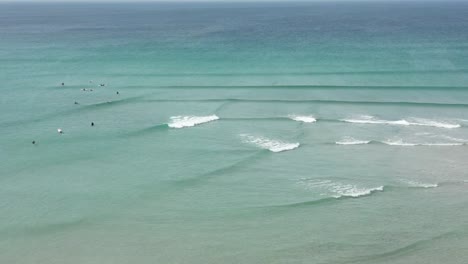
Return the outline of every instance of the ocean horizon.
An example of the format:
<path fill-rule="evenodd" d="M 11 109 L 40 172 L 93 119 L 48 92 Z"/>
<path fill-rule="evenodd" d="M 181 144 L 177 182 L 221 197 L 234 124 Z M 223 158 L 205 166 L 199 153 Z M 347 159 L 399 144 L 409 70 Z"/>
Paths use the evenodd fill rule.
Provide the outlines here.
<path fill-rule="evenodd" d="M 30 264 L 127 263 L 280 263 L 465 264 L 468 260 L 468 2 L 370 2 L 146 3 L 0 3 L 0 263 Z"/>

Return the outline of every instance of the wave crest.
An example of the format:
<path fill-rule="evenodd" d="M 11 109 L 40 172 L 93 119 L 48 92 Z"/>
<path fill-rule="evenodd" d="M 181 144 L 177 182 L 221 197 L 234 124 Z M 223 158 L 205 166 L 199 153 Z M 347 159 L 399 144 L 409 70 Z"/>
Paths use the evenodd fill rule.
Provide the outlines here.
<path fill-rule="evenodd" d="M 266 149 L 267 149 L 272 152 L 279 152 L 291 150 L 298 148 L 301 145 L 298 143 L 291 143 L 275 140 L 270 139 L 263 137 L 256 137 L 251 135 L 245 134 L 240 134 L 241 137 L 245 143 L 253 144 L 261 148 Z"/>
<path fill-rule="evenodd" d="M 317 121 L 317 119 L 313 116 L 309 115 L 307 116 L 293 115 L 289 115 L 288 117 L 293 120 L 295 121 L 307 123 L 313 123 Z"/>
<path fill-rule="evenodd" d="M 411 187 L 416 188 L 434 188 L 439 187 L 439 184 L 435 183 L 436 184 L 430 183 L 425 183 L 409 180 L 411 181 L 403 181 Z"/>
<path fill-rule="evenodd" d="M 336 141 L 335 144 L 340 145 L 355 145 L 368 144 L 372 141 L 368 140 L 369 141 L 363 140 L 358 140 L 351 137 L 346 137 L 339 141 Z"/>
<path fill-rule="evenodd" d="M 356 197 L 366 196 L 378 191 L 382 191 L 384 190 L 384 186 L 380 186 L 372 188 L 360 188 L 354 185 L 344 185 L 342 186 L 337 186 L 335 191 L 336 191 L 338 195 L 333 197 L 335 197 L 336 198 L 347 197 L 358 198 Z"/>
<path fill-rule="evenodd" d="M 171 121 L 168 125 L 168 126 L 172 128 L 177 128 L 192 127 L 200 124 L 209 122 L 214 121 L 219 119 L 219 117 L 215 115 L 211 115 L 209 116 L 176 116 L 170 117 Z"/>
<path fill-rule="evenodd" d="M 388 120 L 378 119 L 373 116 L 364 115 L 356 119 L 340 119 L 340 121 L 344 122 L 362 124 L 383 124 L 390 125 L 413 126 L 424 126 L 450 129 L 462 127 L 460 124 L 444 122 L 432 120 L 427 119 L 415 118 L 410 121 L 404 119 L 398 120 Z"/>
<path fill-rule="evenodd" d="M 397 140 L 392 140 L 382 141 L 383 144 L 394 146 L 462 146 L 466 144 L 464 143 L 456 142 L 436 143 L 414 143 L 404 142 L 403 140 L 399 139 Z"/>
<path fill-rule="evenodd" d="M 384 191 L 384 185 L 380 186 L 367 188 L 356 186 L 358 185 L 348 184 L 342 183 L 329 180 L 325 180 L 321 181 L 316 181 L 306 182 L 305 184 L 308 188 L 317 189 L 324 189 L 325 193 L 322 193 L 322 195 L 330 195 L 334 198 L 356 198 L 370 195 L 375 192 Z"/>

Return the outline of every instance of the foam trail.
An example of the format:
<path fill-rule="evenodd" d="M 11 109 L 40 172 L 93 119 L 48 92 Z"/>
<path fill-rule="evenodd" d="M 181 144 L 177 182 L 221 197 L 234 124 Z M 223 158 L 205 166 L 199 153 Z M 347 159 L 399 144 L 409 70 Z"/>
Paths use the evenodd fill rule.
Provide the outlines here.
<path fill-rule="evenodd" d="M 440 136 L 440 137 L 450 140 L 462 143 L 468 143 L 468 139 L 457 138 L 445 135 L 444 135 Z"/>
<path fill-rule="evenodd" d="M 177 128 L 192 127 L 200 124 L 209 122 L 214 121 L 219 119 L 219 117 L 215 115 L 212 115 L 208 116 L 175 116 L 171 117 L 171 122 L 167 125 L 172 128 Z"/>
<path fill-rule="evenodd" d="M 436 183 L 435 184 L 429 183 L 423 183 L 415 181 L 403 181 L 411 187 L 422 188 L 435 188 L 440 186 Z"/>
<path fill-rule="evenodd" d="M 358 140 L 351 137 L 346 137 L 339 141 L 336 141 L 335 144 L 340 145 L 355 145 L 368 144 L 372 141 L 360 140 Z"/>
<path fill-rule="evenodd" d="M 462 146 L 466 144 L 462 143 L 420 143 L 422 144 L 418 144 L 416 145 L 425 146 Z"/>
<path fill-rule="evenodd" d="M 295 121 L 307 123 L 313 123 L 317 121 L 315 117 L 310 115 L 306 116 L 294 115 L 289 115 L 288 117 L 293 120 Z"/>
<path fill-rule="evenodd" d="M 453 128 L 459 128 L 462 126 L 459 124 L 455 123 L 451 123 L 438 121 L 426 119 L 418 118 L 413 118 L 414 122 L 410 122 L 410 126 L 411 125 L 428 126 L 435 127 L 452 129 Z"/>
<path fill-rule="evenodd" d="M 241 134 L 240 136 L 245 143 L 253 144 L 261 148 L 266 149 L 267 149 L 272 152 L 279 152 L 291 150 L 298 148 L 301 145 L 298 143 L 291 143 L 274 140 L 263 137 L 256 137 L 251 135 L 245 134 Z"/>
<path fill-rule="evenodd" d="M 372 188 L 360 188 L 354 185 L 338 185 L 334 187 L 333 192 L 334 190 L 337 194 L 338 195 L 334 196 L 336 198 L 347 197 L 358 198 L 356 197 L 366 196 L 372 194 L 373 192 L 382 191 L 384 190 L 384 186 L 380 186 Z"/>
<path fill-rule="evenodd" d="M 331 193 L 332 197 L 339 199 L 340 198 L 346 198 L 344 197 L 355 198 L 371 195 L 372 193 L 377 192 L 384 191 L 384 186 L 380 186 L 368 188 L 359 187 L 355 185 L 349 184 L 345 184 L 337 182 L 334 182 L 330 180 L 323 180 L 321 181 L 317 181 L 307 182 L 306 185 L 307 187 L 315 189 L 325 189 L 325 193 L 321 195 L 326 195 Z"/>
<path fill-rule="evenodd" d="M 424 126 L 451 129 L 458 128 L 462 126 L 459 124 L 443 122 L 425 119 L 414 119 L 413 121 L 409 121 L 404 119 L 398 120 L 385 120 L 377 119 L 372 116 L 361 116 L 360 118 L 354 119 L 340 119 L 340 121 L 351 123 L 364 124 L 384 124 L 389 125 L 412 126 Z"/>
<path fill-rule="evenodd" d="M 455 143 L 451 142 L 445 143 L 414 143 L 404 142 L 400 139 L 396 140 L 392 140 L 394 141 L 389 140 L 385 141 L 382 141 L 383 144 L 385 144 L 393 146 L 462 146 L 466 144 L 462 143 Z"/>
<path fill-rule="evenodd" d="M 385 141 L 382 141 L 382 143 L 393 146 L 417 146 L 417 144 L 415 143 L 411 143 L 403 142 L 400 138 L 399 140 L 395 140 L 393 141 L 389 140 Z"/>

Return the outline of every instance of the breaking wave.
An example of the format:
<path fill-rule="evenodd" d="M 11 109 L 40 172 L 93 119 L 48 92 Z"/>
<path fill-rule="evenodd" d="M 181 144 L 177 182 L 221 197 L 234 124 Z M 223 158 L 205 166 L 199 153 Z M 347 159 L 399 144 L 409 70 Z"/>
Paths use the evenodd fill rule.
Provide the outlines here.
<path fill-rule="evenodd" d="M 290 143 L 277 140 L 274 140 L 263 137 L 258 137 L 246 134 L 241 134 L 240 136 L 244 142 L 249 144 L 253 144 L 263 149 L 267 149 L 272 152 L 279 152 L 291 150 L 298 148 L 301 145 L 298 143 Z"/>
<path fill-rule="evenodd" d="M 462 146 L 466 144 L 464 143 L 458 142 L 454 142 L 434 143 L 416 143 L 404 142 L 403 140 L 399 139 L 397 140 L 392 140 L 382 141 L 383 144 L 394 146 Z"/>
<path fill-rule="evenodd" d="M 435 183 L 424 183 L 415 181 L 408 180 L 403 182 L 407 184 L 411 187 L 418 188 L 434 188 L 439 187 L 439 184 Z"/>
<path fill-rule="evenodd" d="M 372 194 L 373 192 L 382 191 L 384 190 L 384 186 L 380 186 L 372 188 L 360 188 L 354 185 L 338 185 L 337 187 L 336 185 L 334 190 L 337 194 L 338 195 L 334 196 L 335 198 L 346 197 L 351 197 L 355 198 Z"/>
<path fill-rule="evenodd" d="M 317 121 L 317 119 L 313 116 L 309 115 L 307 116 L 293 115 L 289 115 L 288 117 L 293 120 L 295 121 L 307 123 L 313 123 Z"/>
<path fill-rule="evenodd" d="M 460 124 L 444 122 L 432 120 L 417 118 L 413 119 L 409 121 L 404 119 L 398 120 L 386 120 L 378 119 L 373 116 L 365 115 L 355 119 L 340 119 L 340 121 L 351 123 L 364 124 L 383 124 L 390 125 L 413 126 L 424 126 L 450 129 L 462 127 Z"/>
<path fill-rule="evenodd" d="M 217 120 L 219 119 L 219 117 L 215 115 L 212 115 L 208 116 L 175 116 L 171 117 L 171 122 L 167 125 L 172 128 L 177 128 L 192 127 L 201 124 Z"/>
<path fill-rule="evenodd" d="M 355 145 L 368 144 L 372 141 L 368 140 L 358 140 L 351 137 L 346 137 L 339 141 L 336 141 L 335 144 L 340 145 Z"/>
<path fill-rule="evenodd" d="M 468 143 L 468 139 L 457 138 L 445 135 L 444 135 L 440 136 L 440 137 L 450 140 L 457 142 L 464 143 Z"/>
<path fill-rule="evenodd" d="M 345 198 L 343 197 L 356 198 L 373 194 L 371 193 L 377 192 L 384 191 L 384 186 L 370 187 L 371 188 L 360 187 L 356 185 L 350 184 L 346 184 L 329 180 L 320 181 L 304 182 L 307 188 L 317 189 L 321 189 L 325 192 L 321 195 L 330 195 L 334 198 Z"/>
<path fill-rule="evenodd" d="M 347 136 L 340 140 L 335 142 L 336 145 L 350 145 L 373 144 L 381 144 L 393 146 L 462 146 L 467 145 L 467 141 L 450 137 L 446 137 L 446 138 L 454 141 L 450 142 L 407 142 L 400 138 L 394 139 L 390 139 L 382 141 L 368 140 L 362 140 L 356 139 L 352 137 Z"/>

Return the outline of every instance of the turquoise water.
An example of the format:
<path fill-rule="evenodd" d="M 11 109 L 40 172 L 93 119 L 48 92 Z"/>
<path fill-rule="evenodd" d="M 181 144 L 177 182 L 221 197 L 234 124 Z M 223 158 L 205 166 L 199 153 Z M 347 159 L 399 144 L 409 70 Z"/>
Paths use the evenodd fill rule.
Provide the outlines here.
<path fill-rule="evenodd" d="M 205 4 L 0 4 L 0 161 L 0 263 L 447 263 L 467 263 L 468 251 L 468 5 L 463 3 L 371 3 Z"/>

